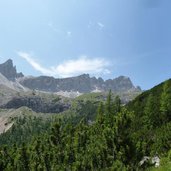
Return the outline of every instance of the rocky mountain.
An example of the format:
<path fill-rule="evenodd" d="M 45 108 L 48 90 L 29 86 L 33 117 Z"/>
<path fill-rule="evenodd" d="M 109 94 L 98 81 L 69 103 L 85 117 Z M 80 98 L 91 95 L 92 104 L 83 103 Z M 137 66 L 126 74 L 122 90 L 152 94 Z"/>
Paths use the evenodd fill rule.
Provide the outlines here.
<path fill-rule="evenodd" d="M 123 103 L 126 103 L 133 99 L 142 92 L 140 88 L 134 86 L 130 79 L 130 78 L 123 76 L 113 79 L 104 80 L 101 78 L 90 77 L 87 73 L 79 76 L 67 78 L 57 78 L 46 76 L 34 77 L 30 76 L 30 77 L 25 76 L 21 73 L 17 73 L 16 67 L 13 65 L 13 61 L 10 59 L 4 63 L 0 65 L 0 108 L 5 108 L 10 109 L 12 108 L 16 109 L 21 107 L 26 106 L 30 108 L 36 112 L 49 113 L 58 113 L 66 110 L 70 108 L 71 104 L 71 98 L 74 98 L 86 93 L 102 93 L 103 96 L 106 97 L 106 93 L 110 90 L 116 95 L 119 95 L 121 98 Z M 62 100 L 56 101 L 59 97 Z"/>
<path fill-rule="evenodd" d="M 15 81 L 16 77 L 17 78 L 25 76 L 20 72 L 21 73 L 17 73 L 16 68 L 16 66 L 13 66 L 13 61 L 10 59 L 8 59 L 5 63 L 1 64 L 0 65 L 0 73 L 4 75 L 8 80 Z"/>
<path fill-rule="evenodd" d="M 57 97 L 58 98 L 47 98 L 40 96 L 30 95 L 32 96 L 21 96 L 12 98 L 12 99 L 5 104 L 1 106 L 1 108 L 10 109 L 17 109 L 23 106 L 25 106 L 31 109 L 36 112 L 47 113 L 59 113 L 64 111 L 70 108 L 70 103 L 68 102 L 63 102 L 63 100 Z"/>
<path fill-rule="evenodd" d="M 140 87 L 135 87 L 131 81 L 130 78 L 123 76 L 113 79 L 109 79 L 105 81 L 101 78 L 90 77 L 89 74 L 84 74 L 79 76 L 67 78 L 56 78 L 47 76 L 31 77 L 26 77 L 21 73 L 17 73 L 16 68 L 17 67 L 13 66 L 13 61 L 10 59 L 5 62 L 6 63 L 0 64 L 0 73 L 8 79 L 8 80 L 19 83 L 19 84 L 32 90 L 36 90 L 48 92 L 77 92 L 81 93 L 98 92 L 102 92 L 109 91 L 110 89 L 114 92 L 120 92 L 137 91 L 141 91 Z"/>
<path fill-rule="evenodd" d="M 135 87 L 131 81 L 130 78 L 123 76 L 114 79 L 110 79 L 105 81 L 101 78 L 90 77 L 89 74 L 84 74 L 76 77 L 64 78 L 57 79 L 52 77 L 45 76 L 35 77 L 26 78 L 24 77 L 19 80 L 20 84 L 31 89 L 44 91 L 53 92 L 61 92 L 59 91 L 68 92 L 77 92 L 81 93 L 98 92 L 102 92 L 109 91 L 110 89 L 114 92 L 118 92 L 137 91 L 141 91 L 140 87 Z"/>
<path fill-rule="evenodd" d="M 14 91 L 26 91 L 29 89 L 25 87 L 20 84 L 17 80 L 13 81 L 11 81 L 3 75 L 0 73 L 0 86 L 4 86 L 4 87 L 12 89 Z"/>

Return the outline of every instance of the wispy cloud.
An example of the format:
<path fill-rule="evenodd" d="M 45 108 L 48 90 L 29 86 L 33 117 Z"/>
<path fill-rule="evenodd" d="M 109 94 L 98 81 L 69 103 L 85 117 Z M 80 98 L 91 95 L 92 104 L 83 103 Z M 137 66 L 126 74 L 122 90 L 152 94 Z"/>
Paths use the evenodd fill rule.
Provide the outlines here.
<path fill-rule="evenodd" d="M 87 26 L 88 29 L 93 28 L 95 28 L 99 30 L 103 30 L 105 27 L 105 25 L 101 22 L 97 22 L 89 21 L 88 25 Z"/>
<path fill-rule="evenodd" d="M 108 70 L 109 62 L 102 58 L 89 58 L 86 56 L 82 56 L 76 59 L 70 60 L 68 60 L 56 66 L 55 66 L 48 68 L 43 67 L 42 65 L 37 62 L 36 61 L 33 57 L 33 56 L 28 53 L 24 52 L 18 52 L 18 55 L 22 58 L 26 60 L 34 69 L 40 72 L 45 75 L 55 76 L 64 77 L 69 77 L 74 76 L 85 73 L 88 73 L 96 76 L 100 74 L 109 74 L 110 72 L 109 68 Z"/>
<path fill-rule="evenodd" d="M 51 75 L 51 76 L 54 75 L 54 72 L 51 70 L 41 66 L 38 62 L 34 61 L 36 60 L 34 59 L 33 58 L 29 53 L 19 51 L 19 52 L 16 53 L 20 56 L 20 57 L 24 59 L 36 70 L 42 73 L 42 74 Z"/>
<path fill-rule="evenodd" d="M 62 33 L 63 32 L 56 27 L 55 26 L 52 22 L 49 22 L 48 25 L 54 32 L 58 33 Z"/>
<path fill-rule="evenodd" d="M 58 65 L 57 67 L 53 67 L 52 69 L 61 76 L 63 77 L 67 77 L 79 74 L 88 73 L 95 75 L 101 73 L 105 74 L 111 72 L 107 69 L 108 63 L 108 62 L 103 59 L 99 58 L 97 58 L 91 59 L 86 56 L 82 56 L 77 59 L 73 60 L 70 60 Z"/>
<path fill-rule="evenodd" d="M 71 37 L 72 33 L 71 31 L 66 31 L 66 29 L 60 29 L 55 26 L 53 22 L 49 22 L 48 25 L 49 26 L 51 30 L 60 35 L 67 36 L 67 37 Z"/>
<path fill-rule="evenodd" d="M 67 31 L 67 36 L 70 37 L 72 36 L 72 32 L 71 31 Z"/>
<path fill-rule="evenodd" d="M 96 24 L 98 25 L 100 30 L 102 30 L 105 26 L 103 23 L 99 22 Z"/>

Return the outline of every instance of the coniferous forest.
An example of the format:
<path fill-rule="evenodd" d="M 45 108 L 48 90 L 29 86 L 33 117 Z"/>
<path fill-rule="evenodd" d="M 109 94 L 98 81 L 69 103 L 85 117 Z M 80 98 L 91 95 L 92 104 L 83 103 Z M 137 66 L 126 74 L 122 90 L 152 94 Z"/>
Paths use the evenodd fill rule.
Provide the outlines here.
<path fill-rule="evenodd" d="M 18 118 L 17 121 L 10 130 L 0 136 L 0 171 L 29 171 L 33 170 L 38 171 L 103 171 L 119 171 L 154 170 L 169 170 L 171 167 L 171 86 L 171 80 L 169 80 L 148 91 L 146 91 L 140 95 L 134 100 L 125 105 L 122 104 L 120 99 L 117 95 L 114 99 L 110 90 L 107 100 L 96 103 L 90 101 L 85 103 L 79 110 L 75 110 L 74 116 L 72 110 L 62 117 L 54 116 L 50 119 L 46 120 L 34 117 L 26 117 Z M 155 164 L 149 160 L 143 163 L 140 162 L 145 156 L 152 157 L 156 156 L 160 158 L 160 167 L 155 169 Z"/>

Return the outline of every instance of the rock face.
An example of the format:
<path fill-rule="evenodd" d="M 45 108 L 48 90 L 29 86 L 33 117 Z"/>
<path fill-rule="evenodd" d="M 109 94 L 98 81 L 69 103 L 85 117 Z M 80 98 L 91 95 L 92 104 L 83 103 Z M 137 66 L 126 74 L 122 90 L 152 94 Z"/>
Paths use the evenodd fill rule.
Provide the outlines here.
<path fill-rule="evenodd" d="M 90 77 L 89 74 L 85 74 L 78 76 L 74 77 L 57 79 L 53 77 L 46 76 L 34 77 L 26 77 L 21 73 L 17 73 L 16 68 L 17 67 L 13 66 L 13 61 L 10 59 L 5 62 L 6 63 L 0 64 L 0 73 L 4 76 L 9 80 L 18 84 L 18 86 L 24 89 L 25 87 L 34 90 L 36 90 L 48 92 L 77 92 L 81 93 L 100 92 L 105 92 L 111 90 L 114 92 L 121 92 L 136 91 L 140 91 L 141 89 L 134 86 L 130 79 L 130 78 L 123 76 L 113 79 L 109 79 L 105 81 L 101 78 Z"/>
<path fill-rule="evenodd" d="M 43 95 L 29 95 L 32 90 L 37 90 L 38 94 L 43 92 L 47 95 L 52 94 L 56 97 L 57 94 L 63 97 L 69 97 L 73 96 L 73 98 L 77 96 L 85 93 L 96 92 L 106 92 L 111 90 L 115 93 L 122 94 L 126 93 L 126 96 L 124 96 L 124 101 L 128 101 L 130 94 L 139 93 L 141 92 L 141 89 L 134 86 L 131 81 L 128 77 L 121 76 L 117 78 L 113 79 L 104 80 L 101 78 L 90 77 L 87 73 L 76 77 L 64 78 L 56 78 L 47 76 L 33 77 L 26 77 L 21 73 L 17 73 L 16 68 L 13 64 L 13 61 L 10 59 L 4 63 L 0 65 L 0 108 L 8 108 L 8 109 L 12 108 L 16 109 L 23 106 L 27 106 L 36 112 L 49 113 L 58 113 L 66 110 L 70 108 L 71 104 L 67 102 L 67 103 L 62 100 L 55 100 L 51 97 L 47 98 Z"/>
<path fill-rule="evenodd" d="M 17 78 L 25 76 L 21 73 L 17 73 L 16 68 L 17 67 L 13 66 L 13 61 L 10 59 L 5 62 L 6 63 L 0 64 L 0 73 L 4 75 L 7 79 L 11 81 L 15 81 L 16 77 Z"/>
<path fill-rule="evenodd" d="M 37 96 L 28 96 L 26 97 L 15 97 L 7 103 L 4 105 L 0 107 L 3 108 L 9 109 L 13 108 L 15 109 L 19 108 L 23 106 L 25 106 L 32 109 L 32 110 L 36 112 L 49 113 L 57 113 L 62 112 L 70 108 L 70 104 L 68 103 L 63 103 L 59 101 L 52 100 L 48 100 L 44 98 Z"/>
<path fill-rule="evenodd" d="M 53 92 L 66 91 L 71 92 L 69 91 L 84 93 L 88 93 L 94 91 L 102 91 L 102 92 L 111 90 L 114 92 L 133 91 L 140 91 L 141 89 L 134 86 L 131 81 L 128 77 L 121 76 L 117 78 L 104 81 L 102 78 L 98 78 L 98 79 L 94 77 L 91 78 L 88 74 L 84 74 L 76 77 L 65 78 L 61 79 L 56 79 L 52 77 L 44 76 L 28 78 L 25 78 L 20 80 L 20 84 L 31 89 L 39 90 L 44 91 Z"/>

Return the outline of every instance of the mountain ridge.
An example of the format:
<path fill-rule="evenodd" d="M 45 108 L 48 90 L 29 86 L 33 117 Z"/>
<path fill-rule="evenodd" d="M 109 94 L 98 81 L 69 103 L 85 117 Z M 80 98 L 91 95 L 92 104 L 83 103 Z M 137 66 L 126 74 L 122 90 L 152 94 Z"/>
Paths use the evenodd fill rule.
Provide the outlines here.
<path fill-rule="evenodd" d="M 78 76 L 66 78 L 56 78 L 48 76 L 29 77 L 25 77 L 22 72 L 18 73 L 17 74 L 16 66 L 13 66 L 13 61 L 9 58 L 7 61 L 2 64 L 0 64 L 0 73 L 5 76 L 8 80 L 15 82 L 17 81 L 17 82 L 23 86 L 32 90 L 35 90 L 49 92 L 61 92 L 59 91 L 68 92 L 77 92 L 81 93 L 98 92 L 105 92 L 111 90 L 114 92 L 138 91 L 142 92 L 140 87 L 135 87 L 129 77 L 121 76 L 118 77 L 113 79 L 104 80 L 100 77 L 98 78 L 94 77 L 90 77 L 90 75 L 88 74 L 83 74 Z"/>
<path fill-rule="evenodd" d="M 104 80 L 101 78 L 90 77 L 90 74 L 81 74 L 83 75 L 67 78 L 57 78 L 46 76 L 35 77 L 31 76 L 25 76 L 21 73 L 17 73 L 16 67 L 13 65 L 13 61 L 10 59 L 4 63 L 0 65 L 0 108 L 9 109 L 16 109 L 23 106 L 26 106 L 37 112 L 48 113 L 58 113 L 66 110 L 70 108 L 72 99 L 74 99 L 79 96 L 85 100 L 84 96 L 80 95 L 88 94 L 90 97 L 92 92 L 96 97 L 96 93 L 100 93 L 102 97 L 101 100 L 107 96 L 107 92 L 111 89 L 115 96 L 119 95 L 121 99 L 123 104 L 127 103 L 138 95 L 142 92 L 139 87 L 135 87 L 129 77 L 121 76 L 117 78 L 113 79 Z M 61 101 L 52 101 L 56 98 L 57 99 L 61 99 Z"/>

